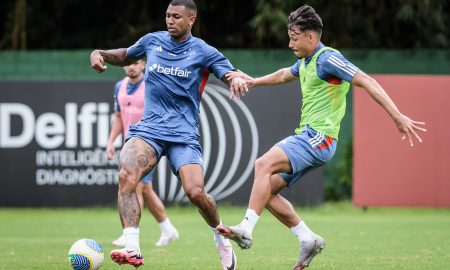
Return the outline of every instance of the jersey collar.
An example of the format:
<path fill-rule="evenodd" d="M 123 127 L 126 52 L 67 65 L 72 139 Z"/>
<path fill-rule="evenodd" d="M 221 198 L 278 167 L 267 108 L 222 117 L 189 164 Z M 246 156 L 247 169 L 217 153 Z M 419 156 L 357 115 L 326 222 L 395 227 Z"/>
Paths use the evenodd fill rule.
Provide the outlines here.
<path fill-rule="evenodd" d="M 314 52 L 309 56 L 305 58 L 305 62 L 308 63 L 317 52 L 324 47 L 324 44 L 321 42 L 320 41 Z"/>
<path fill-rule="evenodd" d="M 188 38 L 181 42 L 177 42 L 174 38 L 173 39 L 167 31 L 167 36 L 169 37 L 170 41 L 178 45 L 180 45 L 184 44 L 188 42 L 192 39 L 192 34 L 189 35 Z"/>

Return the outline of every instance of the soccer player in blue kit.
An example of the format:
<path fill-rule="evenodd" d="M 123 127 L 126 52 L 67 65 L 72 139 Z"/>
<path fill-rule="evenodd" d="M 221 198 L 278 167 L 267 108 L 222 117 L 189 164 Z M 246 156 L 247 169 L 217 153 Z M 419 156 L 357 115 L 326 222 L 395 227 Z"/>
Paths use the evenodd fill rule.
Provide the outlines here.
<path fill-rule="evenodd" d="M 205 192 L 202 154 L 199 139 L 199 125 L 200 99 L 210 72 L 229 85 L 231 92 L 245 93 L 247 90 L 244 79 L 238 77 L 228 81 L 225 75 L 235 70 L 228 60 L 220 52 L 203 41 L 191 35 L 191 28 L 195 21 L 197 8 L 193 0 L 172 0 L 166 11 L 167 31 L 149 33 L 141 38 L 132 47 L 110 50 L 93 50 L 90 58 L 92 68 L 99 72 L 107 70 L 104 62 L 119 66 L 127 66 L 142 58 L 147 57 L 145 77 L 145 102 L 143 119 L 137 124 L 130 127 L 128 136 L 119 158 L 119 176 L 118 207 L 126 242 L 125 248 L 111 251 L 110 256 L 117 264 L 128 264 L 138 267 L 145 263 L 140 251 L 139 236 L 140 207 L 135 190 L 142 176 L 150 171 L 158 162 L 162 155 L 166 155 L 172 170 L 178 177 L 189 200 L 198 208 L 201 215 L 212 230 L 223 270 L 237 269 L 237 260 L 230 241 L 219 234 L 216 228 L 221 222 L 214 199 Z"/>
<path fill-rule="evenodd" d="M 308 228 L 295 211 L 291 203 L 279 194 L 284 188 L 289 187 L 298 182 L 305 173 L 328 162 L 335 153 L 341 121 L 345 113 L 346 97 L 351 84 L 364 88 L 367 92 L 390 116 L 403 136 L 413 146 L 413 138 L 421 142 L 418 131 L 427 131 L 422 126 L 426 123 L 414 121 L 401 113 L 385 91 L 377 81 L 356 67 L 336 50 L 325 46 L 320 42 L 323 26 L 321 18 L 312 7 L 305 5 L 290 14 L 288 22 L 289 47 L 298 59 L 293 66 L 284 68 L 259 78 L 253 78 L 242 72 L 233 72 L 226 75 L 230 78 L 238 76 L 245 78 L 248 87 L 282 84 L 300 79 L 302 95 L 301 120 L 293 135 L 287 137 L 279 142 L 255 162 L 255 176 L 247 211 L 243 220 L 235 226 L 218 225 L 218 230 L 225 236 L 237 242 L 242 249 L 249 249 L 252 244 L 252 232 L 264 208 L 268 209 L 276 218 L 290 229 L 300 242 L 300 253 L 293 270 L 301 270 L 308 266 L 313 258 L 325 247 L 325 240 Z M 234 92 L 233 96 L 239 97 L 241 92 Z"/>

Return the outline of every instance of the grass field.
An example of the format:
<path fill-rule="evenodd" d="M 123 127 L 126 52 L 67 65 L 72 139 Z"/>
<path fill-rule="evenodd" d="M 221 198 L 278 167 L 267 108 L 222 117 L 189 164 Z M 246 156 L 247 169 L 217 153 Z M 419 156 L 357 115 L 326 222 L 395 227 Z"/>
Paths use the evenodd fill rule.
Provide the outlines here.
<path fill-rule="evenodd" d="M 348 202 L 338 204 L 326 204 L 318 208 L 298 209 L 309 226 L 327 240 L 327 245 L 323 252 L 315 258 L 309 269 L 440 269 L 450 269 L 450 209 L 418 209 L 372 208 L 365 212 L 352 207 Z M 78 209 L 16 209 L 0 208 L 0 269 L 70 269 L 67 259 L 67 253 L 72 243 L 81 238 L 91 238 L 96 240 L 103 246 L 106 255 L 113 248 L 110 243 L 121 231 L 116 209 L 108 208 Z M 218 255 L 213 243 L 212 234 L 195 209 L 190 207 L 175 207 L 167 209 L 171 219 L 179 229 L 181 238 L 166 248 L 158 248 L 153 245 L 160 233 L 157 225 L 148 212 L 144 213 L 141 223 L 141 245 L 146 263 L 141 269 L 220 269 Z M 254 244 L 249 251 L 236 250 L 239 269 L 291 269 L 298 255 L 298 242 L 294 235 L 273 218 L 268 212 L 264 212 L 254 232 Z M 226 206 L 220 208 L 224 223 L 232 225 L 240 221 L 246 209 Z M 106 256 L 102 269 L 135 269 L 130 266 L 117 266 Z"/>

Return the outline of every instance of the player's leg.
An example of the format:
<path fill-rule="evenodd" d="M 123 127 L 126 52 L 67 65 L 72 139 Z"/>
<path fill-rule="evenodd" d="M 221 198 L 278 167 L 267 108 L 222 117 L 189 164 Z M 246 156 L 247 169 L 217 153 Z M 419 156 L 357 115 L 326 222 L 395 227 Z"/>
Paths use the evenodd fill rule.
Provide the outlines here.
<path fill-rule="evenodd" d="M 179 173 L 184 190 L 187 196 L 192 203 L 196 205 L 202 217 L 210 227 L 214 234 L 214 238 L 220 257 L 222 266 L 224 270 L 237 269 L 237 259 L 229 240 L 220 235 L 216 228 L 221 222 L 219 216 L 216 203 L 212 197 L 204 191 L 203 168 L 197 164 L 188 164 L 183 166 L 179 169 Z"/>
<path fill-rule="evenodd" d="M 323 248 L 325 243 L 322 238 L 312 233 L 306 225 L 302 222 L 293 209 L 292 205 L 280 197 L 272 197 L 287 185 L 292 186 L 304 173 L 313 168 L 322 165 L 330 160 L 335 151 L 336 141 L 318 132 L 307 126 L 300 135 L 291 136 L 276 144 L 277 145 L 268 152 L 277 147 L 284 153 L 290 165 L 290 171 L 278 166 L 278 173 L 283 171 L 288 173 L 282 173 L 278 176 L 274 175 L 270 176 L 270 190 L 267 186 L 267 176 L 262 178 L 258 172 L 267 173 L 273 164 L 277 164 L 277 160 L 268 156 L 270 160 L 262 162 L 256 166 L 255 173 L 255 180 L 252 191 L 249 208 L 242 222 L 236 226 L 228 227 L 218 227 L 222 234 L 234 240 L 243 248 L 249 248 L 251 245 L 251 233 L 258 219 L 262 203 L 267 200 L 266 205 L 277 218 L 288 226 L 295 226 L 290 229 L 296 234 L 302 236 L 298 239 L 302 242 L 299 259 L 294 269 L 302 269 L 307 266 L 314 256 Z M 268 195 L 268 189 L 273 193 Z M 254 187 L 257 185 L 263 185 L 260 187 Z M 275 168 L 272 172 L 277 172 Z M 263 182 L 258 180 L 263 178 Z"/>
<path fill-rule="evenodd" d="M 119 213 L 123 228 L 126 240 L 126 244 L 124 249 L 111 251 L 110 256 L 117 264 L 130 264 L 137 267 L 145 263 L 141 255 L 139 241 L 139 223 L 141 215 L 141 207 L 136 192 L 136 188 L 142 176 L 150 171 L 154 167 L 157 162 L 157 154 L 155 149 L 145 141 L 139 138 L 133 137 L 126 142 L 121 152 L 119 159 L 119 179 L 118 202 Z"/>
<path fill-rule="evenodd" d="M 162 222 L 167 218 L 164 205 L 158 196 L 153 189 L 152 181 L 153 179 L 153 170 L 141 179 L 140 185 L 142 185 L 142 193 L 145 206 L 146 205 L 150 212 L 158 223 Z"/>
<path fill-rule="evenodd" d="M 144 193 L 145 184 L 144 184 L 141 179 L 136 187 L 136 193 L 140 207 L 141 211 L 141 214 L 145 206 Z"/>
<path fill-rule="evenodd" d="M 142 176 L 150 171 L 157 164 L 157 157 L 155 149 L 142 139 L 134 137 L 128 140 L 125 144 L 121 152 L 119 160 L 119 182 L 118 201 L 119 211 L 123 227 L 128 228 L 133 227 L 138 229 L 141 213 L 141 207 L 136 192 L 136 188 Z"/>
<path fill-rule="evenodd" d="M 144 185 L 142 181 L 140 181 L 136 188 L 136 194 L 138 198 L 139 204 L 141 208 L 141 213 L 144 207 L 143 191 Z M 113 245 L 116 246 L 125 246 L 126 242 L 125 236 L 123 232 L 119 237 L 112 242 Z"/>
<path fill-rule="evenodd" d="M 198 164 L 187 164 L 180 167 L 178 172 L 185 192 L 188 198 L 198 209 L 201 215 L 209 226 L 216 227 L 220 222 L 216 202 L 210 195 L 205 192 L 204 187 L 203 168 Z"/>
<path fill-rule="evenodd" d="M 258 216 L 260 215 L 268 202 L 269 202 L 270 198 L 273 193 L 272 189 L 279 190 L 286 186 L 283 182 L 276 183 L 272 183 L 271 179 L 272 175 L 282 172 L 288 172 L 292 171 L 289 159 L 283 150 L 277 146 L 274 146 L 264 155 L 256 160 L 255 165 L 255 174 L 254 181 L 250 197 L 248 208 L 254 210 Z M 280 186 L 276 186 L 277 183 Z"/>
<path fill-rule="evenodd" d="M 287 186 L 287 182 L 278 174 L 273 174 L 271 178 L 272 193 L 269 201 L 266 205 L 266 209 L 282 223 L 289 228 L 292 228 L 300 222 L 300 218 L 296 212 L 292 204 L 286 199 L 278 194 Z"/>
<path fill-rule="evenodd" d="M 276 218 L 290 229 L 297 237 L 300 243 L 300 250 L 298 258 L 293 270 L 300 270 L 308 266 L 316 254 L 317 255 L 325 246 L 325 242 L 323 238 L 311 231 L 304 221 L 302 221 L 294 209 L 291 203 L 280 195 L 278 194 L 272 196 L 266 207 Z M 273 176 L 281 179 L 281 175 L 275 175 Z"/>
<path fill-rule="evenodd" d="M 237 268 L 237 259 L 231 244 L 229 240 L 220 235 L 215 227 L 221 223 L 218 212 L 216 201 L 204 190 L 204 179 L 203 164 L 200 145 L 197 143 L 192 144 L 174 144 L 170 147 L 166 149 L 168 159 L 173 171 L 180 179 L 184 190 L 188 198 L 198 209 L 201 215 L 210 227 L 214 235 L 214 239 L 216 247 L 219 253 L 221 263 L 223 270 L 233 270 Z"/>
<path fill-rule="evenodd" d="M 154 171 L 151 172 L 144 176 L 141 181 L 139 185 L 142 185 L 142 193 L 145 204 L 157 222 L 160 228 L 161 234 L 159 240 L 154 244 L 157 246 L 166 246 L 171 242 L 179 238 L 179 233 L 173 225 L 167 216 L 165 207 L 163 203 L 159 197 L 154 190 L 152 185 L 153 175 Z"/>
<path fill-rule="evenodd" d="M 329 137 L 307 126 L 301 134 L 296 136 L 290 137 L 283 142 L 278 144 L 288 156 L 292 167 L 292 173 L 281 173 L 271 177 L 272 183 L 280 183 L 285 182 L 285 185 L 291 186 L 297 182 L 306 172 L 324 164 L 330 160 L 334 154 L 336 147 L 336 141 Z M 291 203 L 278 194 L 279 190 L 273 188 L 273 195 L 268 203 L 266 207 L 274 216 L 289 228 L 296 236 L 300 243 L 300 250 L 297 262 L 294 267 L 295 270 L 300 270 L 308 266 L 312 259 L 324 248 L 325 244 L 324 239 L 310 230 L 303 220 L 302 221 L 295 211 Z M 275 187 L 280 185 L 274 184 Z"/>
<path fill-rule="evenodd" d="M 241 248 L 246 249 L 250 248 L 252 244 L 252 233 L 261 213 L 269 201 L 274 190 L 278 191 L 285 187 L 286 183 L 283 181 L 272 183 L 271 176 L 276 173 L 283 171 L 287 172 L 291 171 L 289 159 L 281 148 L 274 146 L 266 153 L 255 162 L 255 176 L 250 198 L 249 205 L 244 218 L 238 225 L 229 227 L 221 225 L 217 227 L 218 231 L 223 235 L 230 239 L 235 241 Z"/>
<path fill-rule="evenodd" d="M 124 228 L 133 227 L 138 227 L 141 213 L 141 208 L 136 191 L 136 188 L 142 176 L 150 171 L 157 164 L 157 157 L 155 149 L 145 141 L 139 138 L 133 137 L 126 142 L 120 154 L 119 163 L 119 180 L 118 203 L 121 220 Z"/>

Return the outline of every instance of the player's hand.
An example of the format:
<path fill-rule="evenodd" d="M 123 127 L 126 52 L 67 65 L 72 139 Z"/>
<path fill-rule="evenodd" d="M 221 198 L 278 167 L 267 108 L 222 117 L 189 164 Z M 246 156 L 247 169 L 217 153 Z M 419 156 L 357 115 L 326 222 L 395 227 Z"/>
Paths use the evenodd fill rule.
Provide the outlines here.
<path fill-rule="evenodd" d="M 91 67 L 99 73 L 100 73 L 106 70 L 107 68 L 108 67 L 104 65 L 104 60 L 99 51 L 98 50 L 94 50 L 91 54 L 90 57 Z"/>
<path fill-rule="evenodd" d="M 239 70 L 236 71 L 228 72 L 225 76 L 227 80 L 231 80 L 234 78 L 239 77 L 245 80 L 247 87 L 250 88 L 255 87 L 255 78 L 254 78 L 243 72 Z"/>
<path fill-rule="evenodd" d="M 230 99 L 237 99 L 245 95 L 246 92 L 248 92 L 248 88 L 246 84 L 245 80 L 240 77 L 236 77 L 230 80 Z"/>
<path fill-rule="evenodd" d="M 107 157 L 109 160 L 113 160 L 115 155 L 115 148 L 113 143 L 108 143 L 107 146 L 106 151 Z"/>
<path fill-rule="evenodd" d="M 399 119 L 396 120 L 398 131 L 403 135 L 402 140 L 407 139 L 410 145 L 413 146 L 413 141 L 412 137 L 414 137 L 417 141 L 422 142 L 422 141 L 421 137 L 417 134 L 417 130 L 418 131 L 426 132 L 427 130 L 423 127 L 425 124 L 425 122 L 421 122 L 415 121 L 404 115 L 400 115 Z"/>

